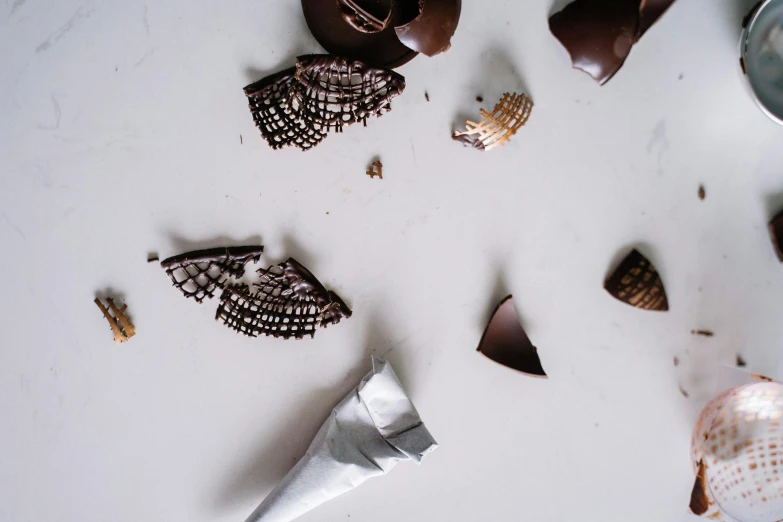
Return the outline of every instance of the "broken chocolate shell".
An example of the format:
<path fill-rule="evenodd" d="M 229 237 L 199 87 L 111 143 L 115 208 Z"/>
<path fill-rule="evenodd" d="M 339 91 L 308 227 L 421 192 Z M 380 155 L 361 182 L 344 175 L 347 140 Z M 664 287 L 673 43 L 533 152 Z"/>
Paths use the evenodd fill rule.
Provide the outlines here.
<path fill-rule="evenodd" d="M 302 7 L 306 22 L 312 34 L 328 53 L 360 60 L 373 65 L 390 68 L 396 68 L 412 60 L 418 53 L 407 47 L 399 40 L 394 28 L 406 24 L 419 14 L 417 0 L 353 0 L 349 2 L 344 0 L 302 0 Z"/>
<path fill-rule="evenodd" d="M 518 318 L 511 294 L 501 301 L 495 310 L 482 336 L 477 350 L 495 362 L 529 375 L 539 377 L 547 377 L 542 366 L 535 347 L 526 334 Z"/>
<path fill-rule="evenodd" d="M 216 289 L 223 289 L 230 277 L 240 278 L 244 275 L 245 265 L 251 261 L 258 262 L 263 251 L 263 246 L 245 246 L 241 247 L 224 247 L 190 252 L 168 258 L 160 263 L 173 283 L 187 298 L 193 298 L 200 303 L 206 298 L 212 298 Z"/>
<path fill-rule="evenodd" d="M 533 103 L 526 95 L 505 93 L 491 113 L 483 109 L 479 110 L 483 121 L 478 123 L 470 121 L 466 122 L 466 131 L 454 131 L 451 139 L 481 150 L 491 150 L 496 147 L 504 145 L 528 120 L 532 111 Z"/>
<path fill-rule="evenodd" d="M 779 261 L 783 263 L 783 210 L 774 218 L 773 218 L 768 227 L 771 240 L 776 254 Z"/>
<path fill-rule="evenodd" d="M 353 313 L 334 292 L 327 291 L 319 281 L 303 266 L 291 257 L 280 265 L 258 270 L 261 280 L 253 289 L 244 284 L 228 285 L 222 294 L 216 316 L 216 320 L 221 320 L 229 327 L 249 337 L 264 335 L 288 339 L 293 338 L 300 339 L 307 335 L 314 336 L 317 328 L 339 323 L 341 319 L 350 317 Z"/>
<path fill-rule="evenodd" d="M 410 22 L 395 28 L 398 39 L 407 47 L 431 57 L 448 50 L 451 45 L 451 39 L 455 32 L 459 21 L 461 10 L 461 0 L 419 0 L 420 12 L 418 16 Z"/>
<path fill-rule="evenodd" d="M 406 83 L 402 76 L 387 69 L 373 67 L 361 62 L 328 55 L 306 55 L 298 57 L 296 67 L 282 71 L 244 88 L 254 120 L 264 138 L 273 149 L 294 146 L 306 151 L 318 145 L 331 131 L 341 132 L 344 126 L 359 122 L 365 124 L 370 116 L 380 116 L 391 110 L 391 100 L 403 92 Z"/>
<path fill-rule="evenodd" d="M 116 344 L 120 344 L 126 342 L 135 335 L 135 328 L 124 314 L 127 309 L 127 303 L 120 308 L 116 306 L 112 298 L 106 298 L 106 302 L 109 308 L 103 304 L 99 298 L 95 298 L 94 302 L 99 308 L 108 322 L 114 334 L 114 340 Z"/>
<path fill-rule="evenodd" d="M 573 67 L 586 72 L 602 85 L 614 76 L 624 63 L 635 43 L 663 14 L 675 0 L 576 0 L 551 17 L 549 21 L 550 30 L 566 49 L 570 55 Z"/>
<path fill-rule="evenodd" d="M 605 289 L 615 298 L 625 303 L 640 309 L 656 311 L 668 311 L 668 302 L 662 281 L 654 266 L 640 253 L 634 249 L 618 266 L 605 282 Z"/>
<path fill-rule="evenodd" d="M 706 468 L 702 460 L 698 465 L 698 471 L 691 494 L 691 498 L 689 508 L 694 514 L 700 516 L 707 512 L 709 509 L 710 502 L 706 490 L 707 486 L 705 476 Z"/>

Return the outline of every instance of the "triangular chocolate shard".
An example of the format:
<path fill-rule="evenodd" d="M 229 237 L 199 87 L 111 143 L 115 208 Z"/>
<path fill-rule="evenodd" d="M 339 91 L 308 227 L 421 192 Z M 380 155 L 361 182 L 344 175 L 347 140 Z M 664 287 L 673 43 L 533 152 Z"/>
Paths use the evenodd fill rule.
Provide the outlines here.
<path fill-rule="evenodd" d="M 546 378 L 547 376 L 542 366 L 535 347 L 526 334 L 518 318 L 513 302 L 513 298 L 510 294 L 499 303 L 487 325 L 480 342 L 477 350 L 495 362 L 529 375 Z"/>
<path fill-rule="evenodd" d="M 634 249 L 620 264 L 609 277 L 606 281 L 604 287 L 613 297 L 625 303 L 640 309 L 656 311 L 668 311 L 669 307 L 663 283 L 655 268 L 646 257 Z"/>

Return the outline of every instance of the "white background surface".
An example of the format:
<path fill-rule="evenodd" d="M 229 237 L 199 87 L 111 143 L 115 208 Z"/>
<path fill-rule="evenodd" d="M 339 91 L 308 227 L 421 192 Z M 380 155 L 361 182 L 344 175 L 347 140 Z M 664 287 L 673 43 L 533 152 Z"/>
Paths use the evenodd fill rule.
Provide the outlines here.
<path fill-rule="evenodd" d="M 715 389 L 717 369 L 742 353 L 752 369 L 774 375 L 780 362 L 783 271 L 770 246 L 765 223 L 783 200 L 783 131 L 754 107 L 738 72 L 737 37 L 744 8 L 732 0 L 680 0 L 636 47 L 621 72 L 603 88 L 571 67 L 566 52 L 548 32 L 549 1 L 466 1 L 451 52 L 432 59 L 420 57 L 400 69 L 408 84 L 390 114 L 332 136 L 311 152 L 271 150 L 260 138 L 247 109 L 242 86 L 293 64 L 295 55 L 318 51 L 295 0 L 168 1 L 0 0 L 0 333 L 0 449 L 0 521 L 242 521 L 303 452 L 330 410 L 369 368 L 369 352 L 389 358 L 441 447 L 418 467 L 407 463 L 300 519 L 368 521 L 686 521 L 693 476 L 688 456 L 691 425 Z M 157 265 L 145 263 L 149 251 L 165 257 L 194 248 L 263 241 L 265 266 L 294 255 L 351 305 L 354 318 L 301 342 L 243 338 L 212 320 L 217 302 L 199 305 L 180 296 Z M 491 308 L 509 291 L 551 379 L 527 379 L 484 358 L 474 351 Z M 508 146 L 488 154 L 462 148 L 448 137 L 461 115 L 477 117 L 479 93 L 489 108 L 503 91 L 525 88 L 536 102 L 531 120 Z M 640 244 L 664 277 L 671 307 L 669 314 L 644 313 L 616 302 L 602 291 L 602 281 L 618 255 Z M 139 335 L 119 348 L 92 299 L 108 292 L 126 299 Z M 371 180 L 363 172 L 375 154 L 384 162 L 384 180 Z M 711 340 L 690 335 L 694 327 L 715 330 Z M 700 182 L 706 186 L 706 201 L 696 198 Z"/>

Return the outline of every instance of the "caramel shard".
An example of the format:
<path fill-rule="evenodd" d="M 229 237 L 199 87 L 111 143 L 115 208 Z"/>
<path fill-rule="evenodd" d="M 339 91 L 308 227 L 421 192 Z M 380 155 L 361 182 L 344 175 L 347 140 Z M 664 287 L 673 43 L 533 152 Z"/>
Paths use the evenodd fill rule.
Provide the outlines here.
<path fill-rule="evenodd" d="M 296 66 L 265 78 L 244 88 L 254 121 L 262 136 L 273 149 L 295 146 L 305 151 L 317 146 L 331 132 L 341 132 L 344 126 L 360 122 L 366 126 L 367 119 L 372 116 L 380 116 L 391 110 L 391 100 L 403 92 L 406 80 L 400 75 L 388 69 L 370 66 L 362 62 L 329 55 L 306 55 L 298 57 Z"/>
<path fill-rule="evenodd" d="M 313 337 L 317 328 L 339 323 L 341 319 L 350 317 L 353 313 L 336 293 L 326 290 L 310 271 L 291 257 L 285 263 L 258 271 L 261 281 L 253 289 L 243 284 L 227 286 L 222 294 L 216 316 L 216 320 L 222 320 L 225 325 L 249 337 L 256 337 L 263 335 L 286 339 L 294 338 L 300 339 L 307 335 Z"/>
<path fill-rule="evenodd" d="M 240 278 L 244 275 L 245 265 L 251 261 L 258 262 L 263 251 L 263 246 L 246 246 L 242 247 L 224 247 L 190 252 L 168 258 L 161 262 L 162 266 L 174 285 L 188 298 L 193 298 L 200 303 L 206 298 L 213 298 L 216 289 L 223 289 L 230 277 Z"/>
<path fill-rule="evenodd" d="M 491 113 L 481 108 L 480 114 L 483 119 L 480 123 L 466 121 L 466 131 L 454 131 L 452 135 L 453 139 L 480 150 L 491 150 L 498 146 L 504 145 L 528 120 L 532 111 L 533 103 L 525 94 L 513 94 L 505 93 Z"/>
<path fill-rule="evenodd" d="M 521 325 L 514 306 L 512 296 L 510 295 L 501 301 L 493 313 L 481 339 L 477 350 L 489 358 L 498 363 L 531 376 L 547 378 L 547 376 L 542 366 L 535 347 L 530 340 Z"/>
<path fill-rule="evenodd" d="M 383 166 L 381 162 L 376 160 L 372 163 L 370 167 L 365 173 L 372 178 L 376 176 L 383 180 L 382 171 Z"/>
<path fill-rule="evenodd" d="M 99 298 L 95 298 L 94 302 L 99 308 L 109 323 L 114 335 L 114 339 L 115 343 L 120 344 L 126 342 L 135 335 L 135 328 L 123 313 L 127 310 L 127 304 L 123 305 L 122 308 L 117 308 L 112 298 L 106 298 L 107 307 L 103 304 Z"/>
<path fill-rule="evenodd" d="M 605 289 L 615 298 L 625 303 L 640 309 L 656 311 L 669 311 L 668 303 L 663 283 L 654 266 L 640 253 L 634 249 L 620 264 L 605 282 Z"/>

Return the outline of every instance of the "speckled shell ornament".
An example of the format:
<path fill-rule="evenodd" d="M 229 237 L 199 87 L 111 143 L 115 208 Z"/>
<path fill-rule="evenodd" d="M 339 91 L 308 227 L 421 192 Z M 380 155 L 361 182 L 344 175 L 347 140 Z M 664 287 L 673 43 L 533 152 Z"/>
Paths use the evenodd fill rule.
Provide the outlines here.
<path fill-rule="evenodd" d="M 696 479 L 691 497 L 690 510 L 698 515 L 723 522 L 776 522 L 783 519 L 783 385 L 776 382 L 760 382 L 734 388 L 716 397 L 705 407 L 698 420 L 692 437 L 691 454 Z"/>

